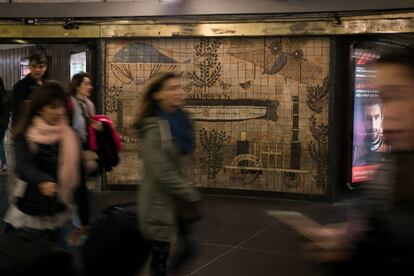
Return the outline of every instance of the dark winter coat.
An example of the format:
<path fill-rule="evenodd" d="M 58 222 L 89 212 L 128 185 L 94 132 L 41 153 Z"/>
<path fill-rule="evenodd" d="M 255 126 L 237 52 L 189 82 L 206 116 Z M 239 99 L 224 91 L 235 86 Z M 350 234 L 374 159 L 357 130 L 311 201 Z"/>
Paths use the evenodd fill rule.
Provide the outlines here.
<path fill-rule="evenodd" d="M 12 115 L 13 125 L 15 126 L 19 119 L 25 107 L 26 103 L 32 96 L 33 91 L 37 89 L 39 85 L 29 74 L 24 78 L 16 83 L 13 88 L 12 97 Z"/>
<path fill-rule="evenodd" d="M 42 182 L 48 181 L 57 182 L 58 161 L 59 151 L 59 144 L 45 145 L 47 144 L 37 144 L 38 151 L 34 154 L 29 148 L 26 139 L 22 134 L 14 139 L 16 162 L 16 174 L 18 178 L 28 183 L 25 194 L 22 198 L 18 198 L 16 206 L 19 210 L 29 215 L 36 216 L 52 216 L 66 209 L 65 205 L 58 200 L 57 196 L 51 197 L 44 196 L 40 193 L 39 186 Z M 88 208 L 87 189 L 83 182 L 81 182 L 74 194 L 75 202 L 78 207 L 79 216 L 83 225 L 88 225 L 89 212 Z"/>

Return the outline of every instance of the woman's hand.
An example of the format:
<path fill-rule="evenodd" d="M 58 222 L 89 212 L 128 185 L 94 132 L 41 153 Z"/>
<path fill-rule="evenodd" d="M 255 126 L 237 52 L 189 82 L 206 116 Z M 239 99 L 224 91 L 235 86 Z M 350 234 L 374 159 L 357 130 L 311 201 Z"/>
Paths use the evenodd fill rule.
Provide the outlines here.
<path fill-rule="evenodd" d="M 68 234 L 67 241 L 70 246 L 78 246 L 80 242 L 80 238 L 83 236 L 84 236 L 88 235 L 89 231 L 89 226 L 82 226 L 78 229 L 73 230 L 69 235 Z"/>
<path fill-rule="evenodd" d="M 39 185 L 39 189 L 42 194 L 49 197 L 53 197 L 55 195 L 56 191 L 56 183 L 47 181 L 48 182 L 43 182 Z"/>
<path fill-rule="evenodd" d="M 91 120 L 90 124 L 92 128 L 96 130 L 97 131 L 101 131 L 99 132 L 103 131 L 103 124 L 100 122 L 95 120 Z"/>
<path fill-rule="evenodd" d="M 312 259 L 319 262 L 329 263 L 342 262 L 346 260 L 351 257 L 352 251 L 352 247 L 347 239 L 347 235 L 345 225 L 335 225 L 333 226 L 328 226 L 318 229 L 308 229 L 311 234 L 313 237 L 313 241 L 305 246 L 304 249 L 308 256 Z"/>

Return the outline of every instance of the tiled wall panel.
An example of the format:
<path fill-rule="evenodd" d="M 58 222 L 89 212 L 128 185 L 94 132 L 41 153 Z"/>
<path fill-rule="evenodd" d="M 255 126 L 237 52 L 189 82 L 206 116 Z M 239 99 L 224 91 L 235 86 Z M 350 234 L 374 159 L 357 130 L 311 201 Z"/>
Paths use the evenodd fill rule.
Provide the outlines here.
<path fill-rule="evenodd" d="M 195 185 L 206 187 L 235 188 L 312 194 L 325 194 L 327 179 L 327 146 L 329 58 L 329 38 L 276 38 L 160 39 L 112 40 L 107 43 L 106 98 L 106 111 L 113 119 L 123 138 L 124 150 L 121 163 L 113 172 L 108 173 L 108 184 L 135 184 L 142 176 L 139 154 L 139 143 L 131 126 L 144 85 L 151 76 L 158 72 L 173 70 L 180 73 L 180 80 L 188 99 L 187 109 L 195 119 L 197 146 L 189 172 L 195 181 Z"/>

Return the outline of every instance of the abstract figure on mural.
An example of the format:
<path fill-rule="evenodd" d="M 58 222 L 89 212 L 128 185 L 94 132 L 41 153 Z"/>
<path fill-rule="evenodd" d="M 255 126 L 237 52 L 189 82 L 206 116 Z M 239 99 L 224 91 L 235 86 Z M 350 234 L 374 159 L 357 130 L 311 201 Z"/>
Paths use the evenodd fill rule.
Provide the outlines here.
<path fill-rule="evenodd" d="M 252 83 L 252 80 L 249 80 L 243 83 L 240 83 L 240 87 L 244 89 L 245 90 L 246 90 L 251 87 Z"/>
<path fill-rule="evenodd" d="M 280 102 L 267 100 L 243 99 L 210 99 L 201 97 L 196 99 L 191 98 L 187 100 L 187 105 L 186 110 L 192 114 L 192 118 L 197 121 L 213 121 L 217 122 L 232 121 L 242 121 L 256 119 L 262 119 L 277 122 L 278 118 L 277 113 L 277 108 Z"/>
<path fill-rule="evenodd" d="M 151 45 L 143 43 L 130 43 L 119 50 L 114 56 L 110 65 L 111 70 L 117 80 L 124 84 L 130 84 L 134 83 L 137 85 L 142 84 L 154 75 L 162 70 L 165 71 L 169 71 L 173 70 L 178 66 L 178 62 L 172 58 L 162 53 L 157 49 Z M 149 65 L 149 68 L 144 68 L 144 65 Z M 136 76 L 132 73 L 136 71 Z M 143 70 L 148 69 L 150 70 Z"/>
<path fill-rule="evenodd" d="M 257 141 L 251 141 L 247 140 L 247 132 L 240 132 L 240 138 L 237 142 L 236 151 L 236 158 L 235 156 L 229 165 L 223 167 L 232 171 L 231 182 L 237 185 L 246 185 L 255 183 L 259 176 L 265 172 L 282 173 L 282 180 L 284 185 L 289 188 L 296 188 L 301 182 L 301 175 L 310 173 L 308 171 L 286 165 L 287 161 L 287 157 L 286 152 L 289 147 L 287 143 L 283 142 Z M 292 162 L 296 162 L 294 158 Z"/>
<path fill-rule="evenodd" d="M 218 173 L 222 167 L 224 159 L 223 150 L 224 143 L 228 138 L 227 134 L 223 131 L 219 131 L 213 130 L 208 132 L 205 128 L 201 128 L 199 132 L 200 143 L 202 148 L 202 156 L 200 160 L 203 166 L 207 168 L 208 172 L 207 174 L 208 178 L 215 178 Z"/>
<path fill-rule="evenodd" d="M 118 51 L 113 58 L 113 62 L 118 63 L 155 63 L 153 64 L 159 63 L 164 64 L 166 63 L 171 64 L 175 64 L 176 62 L 175 60 L 163 54 L 157 49 L 151 45 L 143 43 L 132 43 L 127 45 Z"/>
<path fill-rule="evenodd" d="M 230 44 L 230 48 L 226 53 L 242 60 L 248 61 L 262 69 L 262 74 L 269 74 L 267 75 L 279 74 L 301 82 L 307 84 L 314 84 L 318 78 L 320 80 L 321 71 L 320 67 L 312 64 L 305 57 L 302 47 L 307 40 L 291 39 L 283 39 L 279 38 L 265 39 L 264 42 L 258 40 L 244 39 L 235 40 Z"/>
<path fill-rule="evenodd" d="M 227 83 L 220 79 L 218 79 L 219 86 L 224 90 L 224 91 L 229 89 L 231 86 L 231 84 L 229 83 Z"/>
<path fill-rule="evenodd" d="M 322 188 L 326 188 L 327 176 L 328 150 L 328 126 L 323 123 L 318 124 L 315 115 L 322 113 L 323 109 L 327 104 L 329 93 L 329 75 L 323 81 L 322 85 L 311 86 L 307 88 L 307 106 L 314 112 L 309 119 L 309 126 L 312 136 L 315 141 L 310 141 L 308 144 L 308 148 L 310 156 L 316 164 L 316 171 L 313 176 L 317 187 Z"/>
<path fill-rule="evenodd" d="M 323 107 L 327 104 L 328 99 L 328 95 L 329 89 L 328 85 L 329 81 L 327 76 L 323 81 L 322 85 L 312 86 L 308 87 L 307 90 L 307 104 L 310 109 L 314 112 L 318 114 L 322 112 Z"/>
<path fill-rule="evenodd" d="M 300 169 L 301 165 L 301 144 L 299 140 L 299 117 L 300 113 L 299 96 L 292 96 L 292 136 L 290 160 L 290 169 Z M 291 172 L 284 172 L 282 176 L 283 183 L 285 187 L 292 188 L 297 188 L 300 184 L 300 178 L 298 174 Z"/>
<path fill-rule="evenodd" d="M 225 167 L 232 169 L 232 176 L 231 178 L 233 183 L 239 183 L 237 184 L 247 185 L 255 182 L 262 173 L 263 165 L 261 161 L 257 156 L 250 154 L 240 154 L 233 159 L 230 166 Z"/>
<path fill-rule="evenodd" d="M 109 87 L 106 87 L 105 108 L 106 112 L 110 113 L 117 112 L 118 110 L 118 99 L 119 95 L 122 91 L 122 85 L 113 85 Z"/>
<path fill-rule="evenodd" d="M 310 141 L 308 145 L 309 147 L 309 154 L 316 164 L 316 173 L 314 177 L 317 187 L 324 188 L 326 184 L 327 178 L 328 151 L 328 126 L 322 123 L 321 122 L 318 126 L 316 118 L 313 114 L 309 120 L 309 128 L 313 137 L 315 141 Z"/>

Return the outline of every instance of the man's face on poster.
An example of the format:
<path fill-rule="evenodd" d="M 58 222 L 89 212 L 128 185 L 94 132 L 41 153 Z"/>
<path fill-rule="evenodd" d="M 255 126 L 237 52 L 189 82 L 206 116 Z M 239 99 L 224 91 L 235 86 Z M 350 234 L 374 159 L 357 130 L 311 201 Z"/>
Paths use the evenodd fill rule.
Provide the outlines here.
<path fill-rule="evenodd" d="M 381 108 L 380 104 L 371 104 L 373 105 L 368 105 L 363 108 L 363 117 L 366 135 L 366 140 L 372 142 L 376 141 L 380 136 L 382 131 L 382 125 L 383 117 Z"/>

